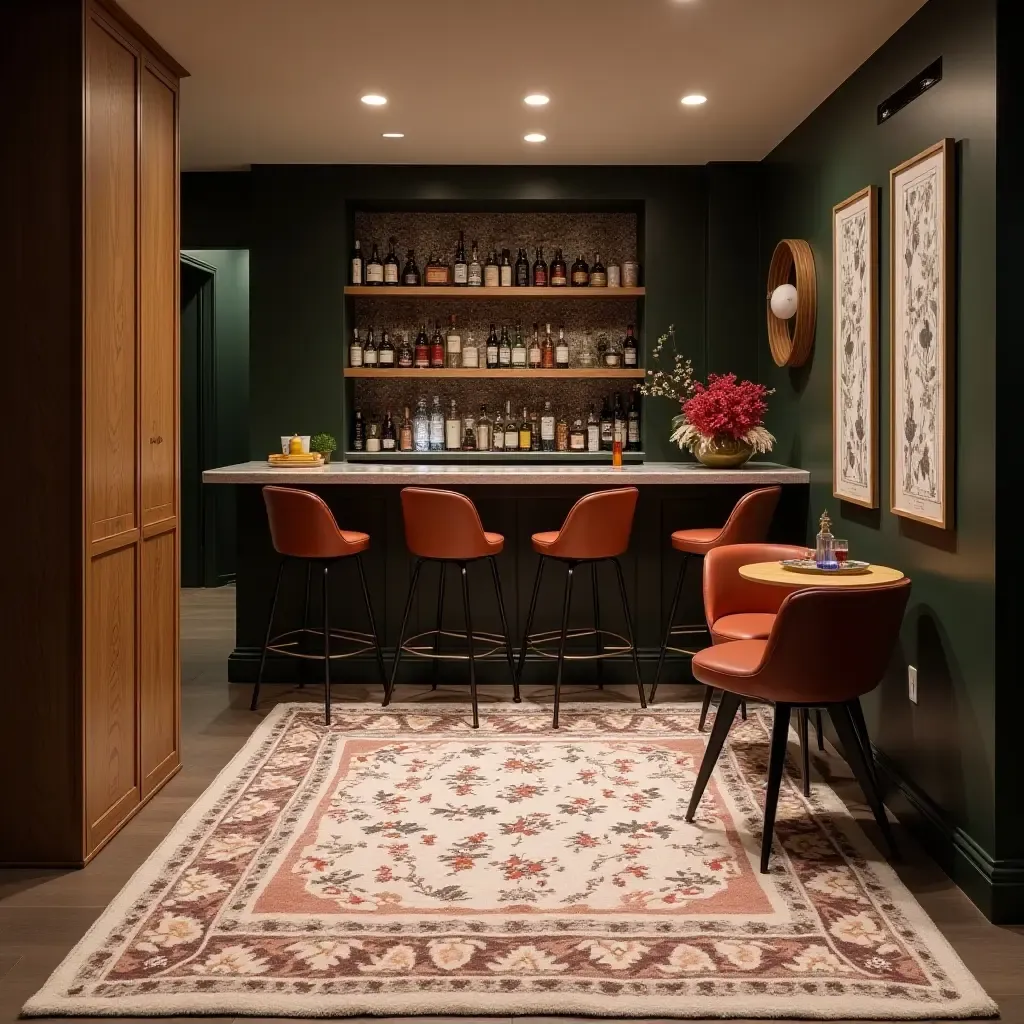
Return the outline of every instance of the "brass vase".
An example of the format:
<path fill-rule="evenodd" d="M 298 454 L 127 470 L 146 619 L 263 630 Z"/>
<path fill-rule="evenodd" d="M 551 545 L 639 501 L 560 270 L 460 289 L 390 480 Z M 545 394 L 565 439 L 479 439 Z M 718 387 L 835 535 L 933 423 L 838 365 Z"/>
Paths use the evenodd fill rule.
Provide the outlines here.
<path fill-rule="evenodd" d="M 753 453 L 753 449 L 747 442 L 722 435 L 709 438 L 702 438 L 694 452 L 695 456 L 705 467 L 719 469 L 731 469 L 740 467 L 749 460 Z"/>

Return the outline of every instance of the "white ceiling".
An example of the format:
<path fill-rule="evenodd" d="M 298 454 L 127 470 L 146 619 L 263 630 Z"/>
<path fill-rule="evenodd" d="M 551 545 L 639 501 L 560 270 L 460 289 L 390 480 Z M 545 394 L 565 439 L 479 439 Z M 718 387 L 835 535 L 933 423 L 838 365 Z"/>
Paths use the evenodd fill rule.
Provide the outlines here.
<path fill-rule="evenodd" d="M 120 0 L 123 8 L 192 73 L 182 87 L 181 148 L 183 169 L 219 169 L 266 163 L 665 164 L 760 159 L 915 12 L 923 0 L 384 0 Z M 550 93 L 551 104 L 540 110 L 525 107 L 521 98 L 532 90 Z M 388 106 L 369 109 L 358 98 L 371 90 L 388 96 Z M 679 98 L 693 91 L 708 95 L 704 107 L 683 108 Z M 526 131 L 543 131 L 549 140 L 540 146 L 521 141 Z M 403 140 L 382 140 L 384 131 L 406 132 Z"/>

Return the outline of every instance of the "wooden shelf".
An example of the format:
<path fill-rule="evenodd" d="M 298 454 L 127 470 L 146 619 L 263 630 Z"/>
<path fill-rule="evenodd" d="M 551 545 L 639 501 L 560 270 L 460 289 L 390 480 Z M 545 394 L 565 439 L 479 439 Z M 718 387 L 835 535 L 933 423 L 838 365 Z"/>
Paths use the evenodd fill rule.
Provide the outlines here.
<path fill-rule="evenodd" d="M 591 452 L 501 451 L 450 451 L 404 452 L 394 451 L 370 453 L 366 452 L 346 451 L 343 461 L 363 463 L 421 463 L 425 464 L 466 463 L 482 464 L 523 463 L 535 465 L 582 464 L 611 465 L 612 452 Z M 623 464 L 643 464 L 645 452 L 622 452 Z"/>
<path fill-rule="evenodd" d="M 483 287 L 453 286 L 349 286 L 344 287 L 344 293 L 351 296 L 364 297 L 471 299 L 545 299 L 553 300 L 565 298 L 576 299 L 636 299 L 645 295 L 645 287 L 592 288 L 588 287 Z"/>
<path fill-rule="evenodd" d="M 643 379 L 646 371 L 637 368 L 515 369 L 460 368 L 450 369 L 395 368 L 387 369 L 360 367 L 346 367 L 343 372 L 345 377 L 358 378 L 419 379 L 425 380 L 466 378 L 471 379 L 499 378 L 548 379 Z"/>

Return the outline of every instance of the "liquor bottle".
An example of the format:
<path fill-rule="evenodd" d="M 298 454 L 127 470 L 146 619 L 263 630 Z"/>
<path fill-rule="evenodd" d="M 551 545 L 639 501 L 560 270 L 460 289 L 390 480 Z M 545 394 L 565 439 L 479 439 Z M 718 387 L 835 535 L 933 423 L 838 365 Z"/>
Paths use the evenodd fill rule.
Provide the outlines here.
<path fill-rule="evenodd" d="M 397 366 L 404 369 L 411 368 L 414 366 L 414 349 L 409 339 L 408 332 L 402 330 L 397 351 Z"/>
<path fill-rule="evenodd" d="M 519 447 L 519 434 L 518 425 L 511 408 L 511 400 L 507 399 L 505 409 L 505 437 L 504 448 L 508 451 L 516 451 Z"/>
<path fill-rule="evenodd" d="M 513 268 L 510 257 L 510 251 L 507 247 L 502 250 L 502 257 L 499 269 L 499 283 L 501 287 L 512 287 L 513 283 Z"/>
<path fill-rule="evenodd" d="M 603 353 L 603 362 L 606 367 L 611 368 L 621 368 L 623 355 L 621 345 L 615 336 L 606 341 Z"/>
<path fill-rule="evenodd" d="M 358 327 L 353 330 L 353 338 L 349 352 L 349 367 L 361 367 L 363 364 L 363 346 L 359 334 Z"/>
<path fill-rule="evenodd" d="M 445 350 L 446 354 L 445 365 L 449 368 L 459 368 L 462 364 L 462 348 L 461 337 L 457 331 L 455 314 L 451 314 L 447 336 L 445 340 Z"/>
<path fill-rule="evenodd" d="M 622 346 L 623 366 L 631 368 L 636 368 L 638 364 L 638 349 L 637 342 L 634 336 L 634 324 L 628 324 L 626 336 Z"/>
<path fill-rule="evenodd" d="M 637 394 L 635 388 L 631 394 L 629 407 L 627 413 L 626 436 L 626 451 L 641 451 L 640 419 Z"/>
<path fill-rule="evenodd" d="M 360 240 L 356 239 L 354 243 L 354 247 L 351 258 L 351 283 L 354 285 L 362 285 L 364 282 L 364 267 Z"/>
<path fill-rule="evenodd" d="M 538 325 L 535 321 L 533 325 L 533 332 L 530 346 L 528 354 L 528 364 L 530 368 L 537 369 L 541 368 L 542 362 L 542 354 L 541 345 L 539 337 Z"/>
<path fill-rule="evenodd" d="M 460 450 L 462 445 L 462 420 L 458 413 L 454 397 L 450 402 L 449 408 L 444 423 L 444 446 L 446 451 L 453 451 Z"/>
<path fill-rule="evenodd" d="M 505 448 L 505 422 L 503 412 L 499 409 L 493 422 L 491 449 L 495 451 L 503 451 Z"/>
<path fill-rule="evenodd" d="M 441 333 L 439 321 L 435 321 L 435 332 L 431 339 L 430 362 L 431 369 L 443 368 L 445 364 L 445 340 Z"/>
<path fill-rule="evenodd" d="M 358 408 L 355 413 L 353 435 L 353 449 L 356 451 L 365 451 L 365 426 L 362 413 Z"/>
<path fill-rule="evenodd" d="M 425 397 L 419 397 L 417 407 L 413 420 L 413 437 L 414 451 L 423 452 L 430 450 L 430 418 L 427 410 Z"/>
<path fill-rule="evenodd" d="M 378 363 L 381 368 L 394 368 L 396 355 L 394 346 L 390 339 L 389 333 L 386 328 L 383 329 L 380 344 L 378 350 Z"/>
<path fill-rule="evenodd" d="M 621 397 L 621 393 L 616 393 L 614 398 L 612 418 L 613 416 L 613 431 L 625 438 L 626 428 L 626 416 Z"/>
<path fill-rule="evenodd" d="M 586 426 L 586 450 L 589 452 L 598 452 L 601 448 L 600 425 L 593 403 L 591 404 L 588 414 Z"/>
<path fill-rule="evenodd" d="M 519 451 L 528 451 L 532 449 L 532 424 L 525 406 L 522 411 L 522 418 L 519 429 L 518 444 Z"/>
<path fill-rule="evenodd" d="M 395 450 L 397 441 L 396 433 L 390 409 L 387 409 L 381 435 L 381 448 L 385 451 L 391 451 Z"/>
<path fill-rule="evenodd" d="M 622 457 L 623 447 L 623 432 L 620 428 L 620 424 L 616 421 L 613 431 L 612 466 L 620 469 L 623 463 Z"/>
<path fill-rule="evenodd" d="M 488 257 L 483 270 L 483 279 L 485 287 L 500 287 L 500 269 L 496 251 L 492 249 L 491 253 Z"/>
<path fill-rule="evenodd" d="M 384 279 L 384 268 L 379 256 L 378 247 L 376 243 L 374 243 L 371 256 L 365 265 L 365 284 L 374 286 L 383 285 Z"/>
<path fill-rule="evenodd" d="M 555 362 L 556 368 L 563 369 L 568 369 L 570 359 L 568 342 L 565 338 L 564 326 L 560 326 L 557 344 L 555 348 Z"/>
<path fill-rule="evenodd" d="M 527 351 L 523 337 L 521 323 L 517 323 L 515 341 L 511 353 L 511 364 L 513 368 L 521 369 L 527 367 Z"/>
<path fill-rule="evenodd" d="M 421 278 L 419 269 L 415 259 L 414 250 L 410 249 L 407 253 L 406 263 L 403 269 L 402 278 L 402 286 L 417 287 L 421 285 Z"/>
<path fill-rule="evenodd" d="M 480 364 L 479 355 L 479 349 L 473 332 L 469 331 L 466 340 L 462 346 L 462 366 L 465 368 L 479 368 Z"/>
<path fill-rule="evenodd" d="M 590 271 L 590 287 L 607 287 L 607 275 L 605 267 L 601 262 L 599 253 L 595 253 L 595 259 Z"/>
<path fill-rule="evenodd" d="M 549 369 L 555 367 L 555 350 L 551 335 L 551 329 L 550 324 L 546 324 L 546 333 L 542 349 L 542 368 Z"/>
<path fill-rule="evenodd" d="M 476 423 L 475 418 L 471 412 L 467 412 L 466 416 L 462 419 L 462 444 L 461 446 L 463 451 L 476 451 Z"/>
<path fill-rule="evenodd" d="M 556 419 L 550 400 L 545 400 L 544 407 L 540 422 L 541 449 L 548 452 L 556 450 Z"/>
<path fill-rule="evenodd" d="M 425 284 L 431 286 L 445 286 L 450 284 L 450 269 L 447 263 L 441 260 L 432 254 L 425 268 Z"/>
<path fill-rule="evenodd" d="M 487 414 L 486 407 L 481 405 L 480 410 L 480 414 L 476 422 L 476 449 L 480 451 L 489 451 L 492 447 L 493 428 L 491 419 Z"/>
<path fill-rule="evenodd" d="M 531 451 L 541 451 L 540 417 L 536 411 L 530 413 L 531 431 Z"/>
<path fill-rule="evenodd" d="M 530 266 L 526 250 L 525 248 L 519 247 L 517 258 L 515 265 L 514 274 L 515 287 L 525 287 L 530 285 Z"/>
<path fill-rule="evenodd" d="M 495 328 L 495 324 L 491 323 L 486 345 L 486 369 L 493 369 L 499 367 L 499 343 Z"/>
<path fill-rule="evenodd" d="M 430 349 L 429 340 L 426 332 L 425 325 L 421 323 L 421 327 L 417 336 L 414 351 L 414 367 L 422 369 L 430 367 Z"/>
<path fill-rule="evenodd" d="M 378 365 L 378 352 L 372 326 L 367 330 L 367 336 L 363 348 L 363 366 L 376 368 Z"/>
<path fill-rule="evenodd" d="M 582 418 L 577 417 L 574 421 L 569 434 L 569 450 L 581 452 L 586 450 L 586 432 Z"/>
<path fill-rule="evenodd" d="M 536 259 L 533 265 L 532 284 L 536 287 L 546 287 L 548 283 L 548 269 L 543 257 L 543 249 L 539 246 L 536 251 Z"/>
<path fill-rule="evenodd" d="M 468 266 L 464 242 L 464 232 L 460 230 L 459 235 L 458 243 L 456 247 L 453 268 L 453 284 L 456 286 L 464 286 L 468 285 Z"/>
<path fill-rule="evenodd" d="M 439 396 L 434 395 L 433 400 L 433 405 L 430 413 L 428 438 L 429 450 L 434 451 L 442 451 L 445 447 L 445 426 L 444 415 L 441 409 Z"/>
<path fill-rule="evenodd" d="M 483 269 L 479 260 L 478 245 L 474 239 L 472 246 L 472 253 L 467 272 L 467 284 L 472 287 L 478 287 L 483 285 Z"/>
<path fill-rule="evenodd" d="M 589 286 L 590 282 L 589 268 L 581 253 L 572 266 L 571 271 L 571 285 L 575 287 L 582 287 Z"/>
<path fill-rule="evenodd" d="M 558 416 L 556 422 L 556 450 L 560 452 L 564 452 L 569 450 L 569 436 L 570 432 L 568 422 L 563 411 Z"/>
<path fill-rule="evenodd" d="M 550 287 L 565 287 L 568 283 L 566 263 L 562 254 L 562 250 L 558 248 L 552 261 L 550 271 Z"/>
<path fill-rule="evenodd" d="M 413 426 L 411 419 L 409 407 L 405 406 L 404 411 L 404 415 L 399 434 L 399 450 L 405 452 L 414 451 Z"/>
<path fill-rule="evenodd" d="M 379 453 L 381 450 L 381 426 L 375 416 L 371 416 L 366 426 L 366 431 L 365 450 L 369 453 Z"/>
<path fill-rule="evenodd" d="M 389 240 L 389 250 L 384 262 L 384 282 L 386 285 L 397 286 L 400 282 L 400 272 L 399 261 L 395 251 L 396 239 L 392 236 Z"/>
<path fill-rule="evenodd" d="M 512 349 L 507 329 L 507 325 L 503 325 L 499 347 L 499 368 L 510 368 L 512 364 Z"/>
<path fill-rule="evenodd" d="M 606 396 L 603 401 L 602 409 L 600 419 L 600 446 L 602 451 L 611 451 L 613 442 L 614 430 L 614 422 L 611 410 Z"/>

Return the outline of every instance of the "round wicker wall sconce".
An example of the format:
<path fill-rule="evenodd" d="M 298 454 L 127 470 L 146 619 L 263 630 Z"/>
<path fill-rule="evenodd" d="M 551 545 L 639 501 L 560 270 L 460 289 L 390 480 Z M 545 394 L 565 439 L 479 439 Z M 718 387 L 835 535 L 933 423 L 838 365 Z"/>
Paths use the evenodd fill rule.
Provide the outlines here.
<path fill-rule="evenodd" d="M 767 319 L 769 343 L 773 359 L 778 366 L 798 367 L 807 362 L 813 345 L 816 319 L 816 272 L 811 248 L 806 241 L 797 239 L 783 239 L 776 245 L 770 265 L 768 278 Z"/>

